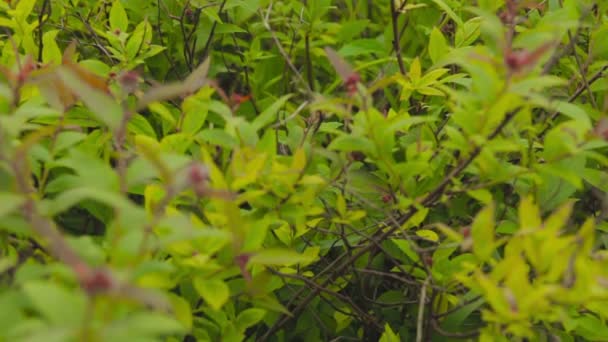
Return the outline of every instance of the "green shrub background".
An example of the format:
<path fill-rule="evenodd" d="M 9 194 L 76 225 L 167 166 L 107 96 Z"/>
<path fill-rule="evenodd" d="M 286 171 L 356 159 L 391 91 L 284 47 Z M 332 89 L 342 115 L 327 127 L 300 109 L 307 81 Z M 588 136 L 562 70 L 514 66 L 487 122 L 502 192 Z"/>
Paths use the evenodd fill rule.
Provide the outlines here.
<path fill-rule="evenodd" d="M 608 153 L 608 1 L 506 1 L 418 0 L 371 1 L 287 0 L 11 0 L 0 4 L 0 341 L 464 341 L 608 341 L 607 175 Z"/>

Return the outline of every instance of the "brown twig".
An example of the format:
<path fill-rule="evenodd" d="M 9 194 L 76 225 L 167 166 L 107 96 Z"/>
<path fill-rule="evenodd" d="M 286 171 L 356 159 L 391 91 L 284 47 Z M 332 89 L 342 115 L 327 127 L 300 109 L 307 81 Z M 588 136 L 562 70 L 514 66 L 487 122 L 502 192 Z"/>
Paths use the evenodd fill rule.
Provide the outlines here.
<path fill-rule="evenodd" d="M 300 83 L 304 86 L 305 90 L 310 97 L 312 98 L 313 92 L 308 83 L 304 79 L 301 74 L 295 66 L 271 27 L 269 21 L 269 17 L 272 10 L 273 2 L 271 1 L 266 11 L 266 15 L 261 15 L 264 26 L 269 32 L 273 41 L 275 44 L 281 55 Z"/>
<path fill-rule="evenodd" d="M 44 0 L 38 16 L 38 62 L 42 62 L 44 42 L 43 44 L 43 26 L 48 20 L 50 16 L 51 12 L 51 7 L 50 0 Z M 45 17 L 46 14 L 46 19 Z"/>
<path fill-rule="evenodd" d="M 287 274 L 276 271 L 270 268 L 267 268 L 268 271 L 276 275 L 287 278 L 298 280 L 303 282 L 309 286 L 321 292 L 326 293 L 343 301 L 344 302 L 348 303 L 353 310 L 354 311 L 367 322 L 371 322 L 381 332 L 383 329 L 382 325 L 376 321 L 373 317 L 368 314 L 363 310 L 356 305 L 350 297 L 331 290 L 316 283 L 310 279 L 300 275 L 294 274 Z"/>
<path fill-rule="evenodd" d="M 305 36 L 305 54 L 307 69 L 307 78 L 309 86 L 310 89 L 314 91 L 314 79 L 313 72 L 312 61 L 310 53 L 310 36 L 308 32 L 307 32 Z"/>
<path fill-rule="evenodd" d="M 599 70 L 590 78 L 588 79 L 587 83 L 581 86 L 568 98 L 567 102 L 572 102 L 578 98 L 585 90 L 589 86 L 601 78 L 608 69 L 608 64 L 605 65 Z M 539 138 L 544 137 L 551 127 L 550 123 L 559 115 L 559 111 L 555 110 L 545 121 L 548 125 L 538 134 Z"/>
<path fill-rule="evenodd" d="M 407 73 L 404 65 L 403 60 L 400 43 L 400 34 L 399 30 L 398 23 L 399 12 L 396 10 L 394 0 L 389 0 L 390 5 L 391 17 L 393 36 L 393 48 L 395 52 L 400 71 L 402 75 L 406 75 Z M 406 3 L 406 1 L 403 2 Z"/>
<path fill-rule="evenodd" d="M 213 37 L 217 26 L 217 22 L 214 21 L 212 25 L 210 33 L 205 45 L 200 55 L 199 56 L 199 65 L 206 57 Z M 223 0 L 218 10 L 218 17 L 222 12 L 227 1 L 228 0 Z"/>
<path fill-rule="evenodd" d="M 334 275 L 342 273 L 345 269 L 359 258 L 372 249 L 375 244 L 385 240 L 401 228 L 401 225 L 414 216 L 420 209 L 415 205 L 410 205 L 405 214 L 401 216 L 396 224 L 389 220 L 388 224 L 392 224 L 392 227 L 381 233 L 376 237 L 373 236 L 369 239 L 375 243 L 370 243 L 361 248 L 340 264 L 338 259 L 328 266 Z M 443 180 L 430 193 L 429 192 L 419 204 L 424 207 L 429 207 L 434 204 L 454 178 L 464 171 L 483 150 L 483 144 L 474 148 L 468 158 L 462 160 L 457 166 L 453 168 Z M 515 116 L 521 110 L 521 106 L 508 113 L 494 130 L 486 139 L 491 140 L 498 136 L 504 128 Z M 293 317 L 297 316 L 319 293 L 319 290 L 314 290 L 295 307 L 291 310 Z M 283 316 L 263 335 L 260 341 L 265 341 L 291 319 L 287 316 Z M 320 286 L 326 286 L 333 281 L 329 276 Z"/>
<path fill-rule="evenodd" d="M 422 342 L 423 336 L 423 332 L 424 314 L 426 305 L 427 289 L 429 283 L 431 278 L 428 276 L 423 283 L 420 293 L 418 310 L 417 321 L 416 338 L 416 342 Z"/>

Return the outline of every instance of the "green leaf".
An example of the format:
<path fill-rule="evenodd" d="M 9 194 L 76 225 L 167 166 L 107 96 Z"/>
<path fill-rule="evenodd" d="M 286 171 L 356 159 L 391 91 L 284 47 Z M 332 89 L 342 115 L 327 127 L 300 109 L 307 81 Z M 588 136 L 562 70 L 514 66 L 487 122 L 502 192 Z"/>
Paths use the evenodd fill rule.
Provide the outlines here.
<path fill-rule="evenodd" d="M 188 97 L 184 102 L 182 106 L 184 111 L 184 118 L 181 127 L 181 132 L 188 134 L 194 134 L 198 132 L 203 126 L 207 117 L 209 106 L 208 101 L 203 100 L 193 97 Z"/>
<path fill-rule="evenodd" d="M 379 41 L 375 39 L 359 39 L 344 45 L 338 52 L 342 57 L 346 57 L 366 55 L 374 53 L 375 54 L 384 55 L 384 45 Z"/>
<path fill-rule="evenodd" d="M 236 25 L 228 23 L 219 23 L 216 27 L 216 31 L 214 31 L 218 34 L 239 33 L 246 33 L 247 31 Z"/>
<path fill-rule="evenodd" d="M 431 32 L 428 49 L 430 57 L 433 63 L 436 63 L 449 52 L 449 47 L 445 38 L 440 30 L 435 26 Z"/>
<path fill-rule="evenodd" d="M 166 152 L 183 153 L 189 148 L 193 141 L 193 139 L 190 135 L 182 133 L 176 133 L 174 134 L 166 135 L 161 141 L 161 149 Z"/>
<path fill-rule="evenodd" d="M 110 12 L 109 22 L 112 30 L 118 29 L 122 32 L 127 32 L 129 21 L 127 14 L 122 4 L 121 0 L 115 0 L 112 5 Z"/>
<path fill-rule="evenodd" d="M 360 20 L 350 20 L 342 23 L 341 26 L 340 31 L 338 32 L 336 37 L 337 41 L 346 42 L 351 41 L 354 37 L 358 35 L 365 30 L 368 26 L 370 22 L 368 19 L 364 19 Z"/>
<path fill-rule="evenodd" d="M 203 129 L 196 137 L 210 144 L 217 145 L 221 147 L 228 148 L 230 149 L 238 146 L 238 141 L 232 136 L 226 132 L 222 129 Z"/>
<path fill-rule="evenodd" d="M 243 333 L 247 329 L 252 326 L 256 324 L 263 319 L 266 313 L 266 310 L 254 308 L 250 308 L 252 309 L 247 309 L 243 311 L 237 316 L 235 324 L 237 331 Z"/>
<path fill-rule="evenodd" d="M 488 205 L 478 213 L 473 222 L 471 228 L 471 234 L 473 241 L 473 252 L 482 262 L 490 258 L 494 250 L 494 230 L 495 226 L 494 219 L 494 204 L 492 203 Z"/>
<path fill-rule="evenodd" d="M 179 333 L 183 333 L 184 329 L 179 322 L 160 313 L 150 312 L 139 312 L 123 318 L 114 323 L 104 330 L 103 340 L 110 341 L 131 341 L 135 336 L 137 341 L 151 341 L 158 340 L 151 338 L 160 335 L 166 335 Z"/>
<path fill-rule="evenodd" d="M 424 229 L 416 231 L 416 235 L 422 238 L 433 242 L 437 242 L 439 241 L 439 237 L 436 232 L 427 229 Z"/>
<path fill-rule="evenodd" d="M 539 208 L 535 204 L 533 199 L 531 196 L 527 196 L 520 202 L 519 207 L 519 223 L 522 230 L 535 229 L 539 227 L 542 223 Z"/>
<path fill-rule="evenodd" d="M 128 210 L 135 211 L 134 205 L 127 199 L 114 192 L 107 191 L 101 188 L 85 187 L 78 188 L 66 191 L 49 201 L 48 206 L 45 213 L 48 215 L 55 215 L 62 212 L 86 199 L 90 199 L 121 210 Z"/>
<path fill-rule="evenodd" d="M 205 301 L 213 310 L 217 310 L 221 309 L 228 300 L 230 296 L 230 289 L 223 280 L 217 279 L 205 279 L 201 277 L 195 277 L 193 283 L 194 287 L 199 294 Z"/>
<path fill-rule="evenodd" d="M 388 323 L 385 324 L 385 329 L 384 333 L 380 336 L 379 342 L 400 342 L 401 340 L 400 336 L 393 331 Z"/>
<path fill-rule="evenodd" d="M 327 148 L 340 151 L 359 151 L 365 153 L 369 153 L 374 150 L 374 145 L 370 140 L 365 137 L 352 135 L 342 135 L 333 140 Z"/>
<path fill-rule="evenodd" d="M 259 114 L 251 123 L 253 129 L 257 131 L 263 128 L 274 121 L 278 119 L 277 114 L 280 108 L 284 106 L 287 101 L 293 95 L 289 94 L 281 97 Z"/>
<path fill-rule="evenodd" d="M 586 314 L 581 317 L 576 319 L 576 327 L 575 331 L 582 337 L 590 341 L 604 341 L 608 339 L 608 328 L 605 323 L 601 320 L 594 316 L 589 314 Z"/>
<path fill-rule="evenodd" d="M 56 162 L 56 165 L 71 168 L 78 174 L 81 186 L 111 190 L 118 190 L 119 186 L 119 180 L 118 176 L 114 171 L 111 166 L 80 149 L 72 149 L 67 157 Z"/>
<path fill-rule="evenodd" d="M 58 133 L 55 143 L 54 150 L 55 154 L 61 152 L 73 146 L 82 141 L 86 138 L 86 134 L 79 132 L 66 131 Z"/>
<path fill-rule="evenodd" d="M 461 18 L 442 0 L 432 0 L 435 4 L 445 12 L 458 26 L 462 26 L 463 22 Z"/>
<path fill-rule="evenodd" d="M 419 261 L 419 255 L 414 250 L 410 244 L 411 243 L 407 240 L 401 239 L 391 239 L 390 241 L 398 247 L 403 253 L 409 257 L 412 261 L 417 262 Z"/>
<path fill-rule="evenodd" d="M 4 192 L 0 192 L 0 220 L 4 216 L 11 213 L 20 207 L 24 203 L 25 199 L 23 196 L 15 194 Z"/>
<path fill-rule="evenodd" d="M 176 295 L 170 292 L 169 296 L 169 300 L 172 305 L 173 311 L 178 321 L 182 323 L 187 330 L 192 330 L 192 311 L 190 305 L 187 300 L 182 297 Z"/>
<path fill-rule="evenodd" d="M 23 287 L 23 291 L 29 299 L 34 308 L 44 316 L 49 322 L 59 325 L 67 325 L 76 326 L 80 325 L 85 317 L 86 298 L 82 292 L 74 290 L 69 290 L 56 284 L 43 281 L 33 281 L 26 283 Z"/>
<path fill-rule="evenodd" d="M 252 302 L 255 306 L 267 309 L 271 311 L 281 313 L 286 315 L 290 317 L 294 317 L 293 316 L 290 311 L 286 308 L 271 294 L 258 298 L 253 298 Z"/>
<path fill-rule="evenodd" d="M 555 106 L 555 110 L 556 110 L 572 119 L 582 123 L 588 128 L 591 128 L 591 122 L 588 114 L 581 107 L 576 104 L 565 101 L 555 101 L 556 105 Z"/>
<path fill-rule="evenodd" d="M 160 102 L 152 102 L 154 103 L 150 103 L 148 107 L 151 112 L 157 115 L 163 120 L 170 124 L 170 128 L 172 128 L 176 125 L 176 121 L 170 110 L 162 103 Z"/>
<path fill-rule="evenodd" d="M 474 190 L 471 190 L 467 191 L 467 194 L 481 203 L 485 205 L 489 205 L 492 201 L 493 199 L 492 194 L 489 190 L 485 189 L 478 189 Z"/>
<path fill-rule="evenodd" d="M 128 124 L 128 130 L 135 134 L 139 134 L 148 136 L 152 138 L 157 139 L 156 132 L 152 126 L 145 117 L 139 114 L 134 114 L 131 118 Z"/>
<path fill-rule="evenodd" d="M 43 36 L 43 49 L 42 53 L 43 63 L 48 63 L 59 64 L 62 59 L 62 54 L 57 44 L 56 37 L 60 30 L 50 30 L 45 32 Z"/>
<path fill-rule="evenodd" d="M 95 89 L 82 80 L 73 72 L 65 67 L 61 67 L 58 71 L 58 75 L 68 88 L 80 98 L 91 111 L 96 118 L 108 126 L 111 130 L 116 131 L 120 126 L 123 116 L 123 111 L 119 103 L 109 95 Z"/>
<path fill-rule="evenodd" d="M 469 300 L 474 300 L 468 304 L 462 306 L 458 309 L 451 313 L 446 316 L 442 322 L 442 328 L 448 331 L 458 331 L 458 329 L 462 329 L 462 325 L 466 322 L 464 321 L 481 306 L 485 303 L 485 300 L 482 298 L 475 300 L 476 293 L 469 292 L 461 297 L 462 302 Z"/>
<path fill-rule="evenodd" d="M 604 23 L 600 28 L 592 32 L 591 36 L 590 49 L 589 49 L 591 53 L 595 58 L 604 59 L 608 58 L 608 44 L 605 43 L 608 39 L 608 24 Z"/>
<path fill-rule="evenodd" d="M 254 265 L 273 265 L 288 266 L 300 263 L 306 263 L 310 261 L 310 256 L 298 253 L 291 250 L 285 249 L 268 248 L 254 254 L 249 260 L 249 264 Z"/>
<path fill-rule="evenodd" d="M 136 27 L 136 28 L 130 36 L 125 47 L 126 57 L 128 60 L 132 60 L 136 58 L 138 54 L 144 51 L 146 47 L 144 43 L 146 26 L 141 24 Z"/>
<path fill-rule="evenodd" d="M 106 259 L 106 255 L 100 245 L 94 241 L 92 236 L 82 236 L 78 237 L 71 237 L 65 238 L 69 244 L 89 265 L 96 266 L 102 265 Z"/>
<path fill-rule="evenodd" d="M 140 98 L 136 108 L 138 111 L 143 109 L 152 103 L 170 99 L 186 94 L 193 93 L 205 85 L 208 81 L 207 76 L 211 61 L 208 57 L 204 62 L 199 65 L 186 79 L 184 82 L 176 82 L 154 87 L 150 89 Z"/>

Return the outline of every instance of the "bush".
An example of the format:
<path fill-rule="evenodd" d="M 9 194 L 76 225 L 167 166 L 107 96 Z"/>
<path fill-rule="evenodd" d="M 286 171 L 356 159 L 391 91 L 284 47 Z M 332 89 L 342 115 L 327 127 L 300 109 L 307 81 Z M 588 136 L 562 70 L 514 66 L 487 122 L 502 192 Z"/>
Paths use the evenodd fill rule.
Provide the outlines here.
<path fill-rule="evenodd" d="M 135 0 L 22 0 L 0 2 L 1 49 L 0 118 L 0 341 L 311 341 L 326 340 L 437 341 L 465 339 L 488 341 L 608 340 L 607 173 L 608 106 L 607 87 L 608 51 L 605 1 L 477 1 L 437 0 L 405 1 Z"/>

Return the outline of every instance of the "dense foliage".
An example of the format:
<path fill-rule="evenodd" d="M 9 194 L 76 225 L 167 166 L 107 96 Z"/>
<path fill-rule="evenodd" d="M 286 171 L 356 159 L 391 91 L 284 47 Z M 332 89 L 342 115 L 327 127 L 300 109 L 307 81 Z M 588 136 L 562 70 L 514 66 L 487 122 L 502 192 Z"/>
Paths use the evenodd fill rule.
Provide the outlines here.
<path fill-rule="evenodd" d="M 509 1 L 419 0 L 338 1 L 320 0 L 15 0 L 0 2 L 0 341 L 318 341 L 322 340 L 441 341 L 463 339 L 490 341 L 608 340 L 608 197 L 608 129 L 608 1 L 583 0 Z"/>

